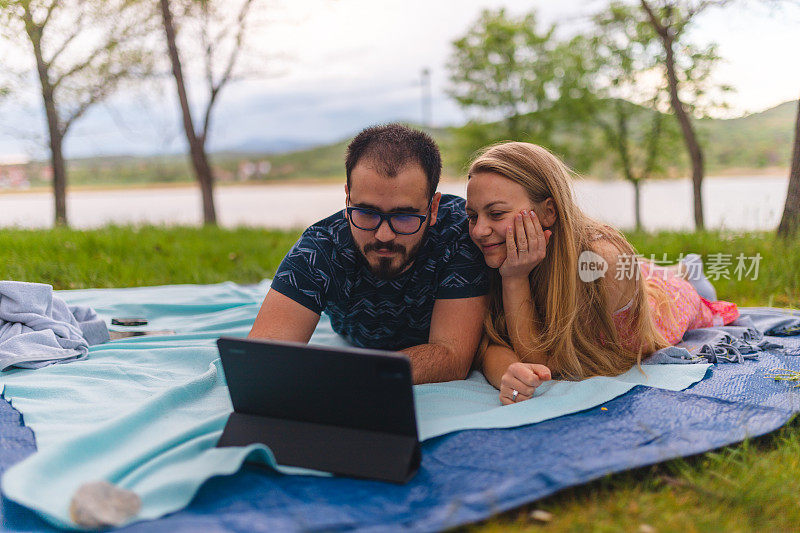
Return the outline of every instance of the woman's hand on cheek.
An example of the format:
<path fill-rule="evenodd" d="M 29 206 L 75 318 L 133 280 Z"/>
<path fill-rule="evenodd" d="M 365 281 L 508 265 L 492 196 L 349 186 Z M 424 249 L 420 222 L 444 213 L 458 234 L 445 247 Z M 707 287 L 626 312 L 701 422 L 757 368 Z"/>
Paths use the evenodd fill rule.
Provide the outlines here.
<path fill-rule="evenodd" d="M 531 399 L 536 388 L 544 382 L 551 379 L 551 373 L 549 368 L 544 365 L 518 362 L 510 365 L 501 379 L 500 398 L 502 404 L 507 405 L 530 399 Z M 516 398 L 513 391 L 517 391 Z"/>
<path fill-rule="evenodd" d="M 507 257 L 498 270 L 503 278 L 527 278 L 528 274 L 546 257 L 546 247 L 552 234 L 551 230 L 543 230 L 538 218 L 533 211 L 523 211 L 515 216 L 513 225 L 507 227 L 506 236 Z"/>

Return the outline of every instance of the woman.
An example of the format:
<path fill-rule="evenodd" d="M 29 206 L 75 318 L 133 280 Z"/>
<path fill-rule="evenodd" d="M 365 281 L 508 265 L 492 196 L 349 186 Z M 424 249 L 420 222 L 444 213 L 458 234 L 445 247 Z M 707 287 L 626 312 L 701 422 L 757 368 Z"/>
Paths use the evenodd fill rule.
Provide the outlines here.
<path fill-rule="evenodd" d="M 660 267 L 636 258 L 635 250 L 616 229 L 586 216 L 574 202 L 569 182 L 570 170 L 555 156 L 540 146 L 514 141 L 490 147 L 471 164 L 468 177 L 467 210 L 471 238 L 483 252 L 487 265 L 495 269 L 483 341 L 478 354 L 485 377 L 499 390 L 502 403 L 507 404 L 531 398 L 536 387 L 553 376 L 575 380 L 597 375 L 619 375 L 639 363 L 643 356 L 680 341 L 685 330 L 731 322 L 739 315 L 734 304 L 704 300 L 683 277 L 680 269 Z"/>

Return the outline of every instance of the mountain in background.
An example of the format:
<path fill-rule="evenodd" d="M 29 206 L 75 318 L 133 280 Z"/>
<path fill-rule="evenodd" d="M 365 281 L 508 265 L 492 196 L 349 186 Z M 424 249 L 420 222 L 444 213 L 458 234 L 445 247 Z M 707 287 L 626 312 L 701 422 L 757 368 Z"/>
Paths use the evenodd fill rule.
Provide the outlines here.
<path fill-rule="evenodd" d="M 762 112 L 735 119 L 721 120 L 704 119 L 696 122 L 706 154 L 707 167 L 711 170 L 722 170 L 737 168 L 759 169 L 769 167 L 789 167 L 798 102 L 790 101 Z"/>
<path fill-rule="evenodd" d="M 703 119 L 695 122 L 704 150 L 706 169 L 708 173 L 733 172 L 744 172 L 757 173 L 771 167 L 784 167 L 788 169 L 791 152 L 797 108 L 797 102 L 792 100 L 763 112 L 733 119 Z M 308 149 L 273 155 L 269 158 L 272 165 L 269 179 L 322 178 L 342 175 L 345 149 L 349 139 Z M 466 161 L 478 146 L 459 146 L 458 138 L 461 127 L 433 128 L 432 134 L 441 147 L 446 175 L 456 176 L 463 175 Z M 568 153 L 564 153 L 565 158 L 584 174 L 604 178 L 615 177 L 608 161 L 597 161 L 590 167 L 582 169 L 578 158 L 570 158 Z M 686 175 L 688 168 L 688 160 L 681 140 L 673 163 L 668 170 L 668 175 Z M 575 144 L 584 141 L 571 132 L 572 138 L 563 144 Z M 561 135 L 569 136 L 569 132 Z"/>
<path fill-rule="evenodd" d="M 762 112 L 735 119 L 703 119 L 695 122 L 704 150 L 707 173 L 745 173 L 756 174 L 775 167 L 788 169 L 798 102 L 787 102 Z M 300 179 L 342 179 L 344 172 L 344 158 L 349 136 L 339 141 L 310 147 L 309 142 L 296 139 L 270 139 L 254 137 L 212 153 L 211 158 L 218 180 L 224 182 L 247 180 L 271 182 Z M 193 178 L 185 154 L 172 153 L 158 156 L 107 156 L 73 159 L 69 161 L 70 185 L 120 185 L 140 183 L 191 182 Z M 464 162 L 476 147 L 462 147 L 457 140 L 463 127 L 431 128 L 431 133 L 442 149 L 445 176 L 460 176 L 464 174 Z M 589 168 L 582 168 L 580 163 L 567 152 L 559 152 L 572 165 L 585 176 L 607 179 L 616 177 L 607 152 L 599 151 L 604 155 L 593 158 Z M 666 175 L 685 176 L 688 172 L 688 160 L 680 143 L 673 162 Z M 582 143 L 584 138 L 566 130 L 561 136 L 569 137 L 565 145 Z M 34 185 L 47 185 L 46 178 L 32 180 Z"/>

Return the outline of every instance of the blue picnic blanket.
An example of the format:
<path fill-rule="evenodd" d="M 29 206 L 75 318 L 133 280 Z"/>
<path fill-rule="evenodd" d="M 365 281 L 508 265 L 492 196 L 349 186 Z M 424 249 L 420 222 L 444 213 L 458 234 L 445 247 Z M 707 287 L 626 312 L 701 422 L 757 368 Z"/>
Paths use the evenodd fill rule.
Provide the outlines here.
<path fill-rule="evenodd" d="M 782 338 L 791 349 L 768 351 L 756 362 L 715 367 L 710 378 L 685 393 L 641 386 L 605 404 L 606 410 L 596 408 L 512 430 L 463 431 L 428 441 L 423 447 L 422 471 L 409 485 L 399 487 L 381 483 L 334 478 L 328 479 L 279 475 L 272 472 L 255 472 L 248 466 L 230 478 L 217 478 L 205 484 L 188 510 L 154 521 L 128 527 L 133 531 L 137 528 L 251 530 L 255 522 L 269 529 L 328 529 L 355 528 L 438 529 L 478 519 L 608 472 L 702 451 L 773 429 L 783 423 L 795 407 L 778 400 L 775 407 L 757 408 L 748 396 L 725 401 L 723 410 L 712 395 L 690 398 L 719 372 L 735 372 L 754 377 L 753 366 L 781 362 L 782 355 L 797 349 L 797 344 Z M 187 332 L 176 339 L 183 344 L 202 343 L 202 337 L 221 323 L 233 334 L 236 328 L 247 329 L 264 288 L 248 288 L 213 286 L 221 300 L 201 318 L 193 307 L 208 301 L 206 295 L 159 301 Z M 142 304 L 133 289 L 104 303 L 102 299 L 109 291 L 79 291 L 74 294 L 76 301 L 93 300 L 101 313 L 136 315 L 130 307 Z M 16 506 L 5 503 L 5 527 L 20 530 L 44 525 Z M 785 400 L 787 386 L 767 381 L 762 373 L 750 385 L 779 387 L 768 396 Z M 35 428 L 41 450 L 58 441 L 58 436 Z M 138 339 L 130 343 L 145 353 L 156 339 Z M 256 302 L 242 306 L 235 303 L 247 294 L 229 295 L 229 291 L 251 294 Z M 242 323 L 238 307 L 253 306 L 249 322 Z M 28 435 L 12 418 L 7 426 L 19 428 L 21 449 Z M 740 424 L 743 406 L 748 414 L 746 427 Z M 58 431 L 73 431 L 78 429 L 67 422 Z M 462 382 L 449 387 L 477 386 L 481 383 Z M 176 322 L 150 324 L 155 328 L 174 326 Z M 462 394 L 461 390 L 443 390 L 443 396 Z M 53 392 L 58 395 L 58 380 L 53 380 Z M 616 406 L 636 399 L 633 405 Z M 573 420 L 569 427 L 559 421 Z M 671 437 L 675 430 L 682 438 Z"/>
<path fill-rule="evenodd" d="M 186 506 L 202 483 L 214 476 L 236 472 L 247 458 L 256 458 L 283 474 L 313 474 L 302 469 L 278 467 L 268 449 L 261 444 L 240 448 L 214 448 L 231 408 L 214 340 L 221 334 L 246 334 L 267 285 L 252 289 L 226 284 L 208 287 L 181 286 L 89 292 L 90 303 L 77 293 L 65 297 L 91 304 L 105 318 L 122 311 L 116 293 L 136 298 L 136 314 L 148 317 L 151 326 L 177 330 L 181 335 L 119 340 L 92 349 L 89 359 L 32 373 L 18 370 L 0 375 L 5 395 L 22 413 L 36 436 L 39 453 L 12 467 L 2 478 L 3 493 L 9 498 L 38 512 L 51 523 L 64 527 L 75 527 L 70 510 L 72 499 L 82 485 L 103 480 L 138 496 L 142 504 L 134 520 L 157 518 Z M 416 386 L 415 399 L 420 441 L 466 429 L 521 426 L 589 408 L 606 402 L 640 384 L 679 391 L 702 379 L 709 365 L 660 365 L 635 368 L 619 377 L 596 377 L 579 382 L 549 382 L 538 389 L 535 399 L 503 408 L 494 389 L 478 372 L 465 381 Z M 337 341 L 327 320 L 321 320 L 315 341 Z"/>

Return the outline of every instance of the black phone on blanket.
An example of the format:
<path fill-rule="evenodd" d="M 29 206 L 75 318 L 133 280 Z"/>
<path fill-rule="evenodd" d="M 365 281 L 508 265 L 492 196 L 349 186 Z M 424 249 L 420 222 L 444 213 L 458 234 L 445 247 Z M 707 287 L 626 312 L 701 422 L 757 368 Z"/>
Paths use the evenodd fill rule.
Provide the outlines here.
<path fill-rule="evenodd" d="M 410 480 L 419 468 L 421 458 L 414 406 L 410 361 L 405 354 L 375 350 L 320 346 L 274 341 L 222 337 L 217 343 L 234 411 L 230 416 L 217 446 L 243 446 L 261 442 L 269 447 L 280 465 L 296 466 L 343 475 L 402 483 Z"/>

